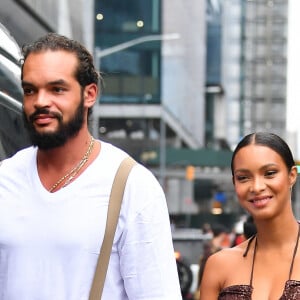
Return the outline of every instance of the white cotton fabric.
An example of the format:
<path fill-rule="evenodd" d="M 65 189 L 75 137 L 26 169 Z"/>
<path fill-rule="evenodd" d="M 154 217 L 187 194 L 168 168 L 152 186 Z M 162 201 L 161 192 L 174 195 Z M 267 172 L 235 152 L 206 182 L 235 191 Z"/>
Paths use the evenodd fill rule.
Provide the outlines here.
<path fill-rule="evenodd" d="M 42 186 L 37 172 L 36 157 L 36 148 L 31 147 L 21 151 L 11 158 L 4 161 L 0 167 L 0 300 L 87 300 L 105 228 L 109 195 L 115 173 L 121 161 L 127 154 L 110 144 L 101 142 L 101 151 L 97 158 L 74 182 L 54 193 L 50 193 Z M 149 300 L 168 299 L 173 300 L 182 299 L 180 291 L 173 249 L 166 201 L 162 189 L 150 171 L 140 165 L 136 165 L 131 171 L 127 183 L 103 292 L 102 300 L 115 300 L 138 299 Z"/>

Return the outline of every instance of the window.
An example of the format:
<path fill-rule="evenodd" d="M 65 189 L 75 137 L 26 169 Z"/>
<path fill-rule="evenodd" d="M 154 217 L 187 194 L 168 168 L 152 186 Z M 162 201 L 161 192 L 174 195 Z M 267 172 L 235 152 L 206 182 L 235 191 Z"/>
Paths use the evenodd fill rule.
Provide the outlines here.
<path fill-rule="evenodd" d="M 160 41 L 150 41 L 137 44 L 115 53 L 99 58 L 98 63 L 101 71 L 104 76 L 104 82 L 105 86 L 101 98 L 102 103 L 160 103 L 160 53 L 161 45 Z M 95 4 L 95 46 L 99 48 L 101 54 L 101 49 L 106 49 L 129 41 L 144 36 L 160 34 L 160 0 L 125 0 L 121 1 L 111 0 L 104 0 Z"/>

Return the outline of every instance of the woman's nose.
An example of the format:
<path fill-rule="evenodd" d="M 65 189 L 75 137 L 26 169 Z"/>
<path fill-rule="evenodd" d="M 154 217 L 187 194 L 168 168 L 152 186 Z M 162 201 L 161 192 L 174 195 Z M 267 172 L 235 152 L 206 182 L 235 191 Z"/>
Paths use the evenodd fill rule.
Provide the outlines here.
<path fill-rule="evenodd" d="M 263 178 L 259 176 L 260 177 L 254 177 L 254 178 L 251 185 L 251 192 L 257 193 L 260 192 L 265 189 L 266 185 L 264 179 L 265 178 Z"/>

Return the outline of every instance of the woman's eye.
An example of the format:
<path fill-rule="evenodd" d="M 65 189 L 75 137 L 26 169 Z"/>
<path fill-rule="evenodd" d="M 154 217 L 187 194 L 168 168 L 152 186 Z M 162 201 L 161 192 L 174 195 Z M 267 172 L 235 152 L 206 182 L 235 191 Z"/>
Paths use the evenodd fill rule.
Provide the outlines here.
<path fill-rule="evenodd" d="M 266 171 L 265 176 L 270 177 L 272 177 L 278 172 L 274 170 L 268 170 L 270 171 Z"/>
<path fill-rule="evenodd" d="M 244 175 L 237 175 L 236 178 L 236 180 L 242 182 L 247 180 L 248 178 L 248 176 Z"/>

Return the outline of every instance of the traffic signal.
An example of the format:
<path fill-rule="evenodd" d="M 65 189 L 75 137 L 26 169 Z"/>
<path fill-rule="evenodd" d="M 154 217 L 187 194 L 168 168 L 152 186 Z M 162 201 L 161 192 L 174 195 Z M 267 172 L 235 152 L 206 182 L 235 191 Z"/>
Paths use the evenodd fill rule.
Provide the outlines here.
<path fill-rule="evenodd" d="M 222 214 L 223 210 L 222 203 L 216 200 L 214 200 L 212 204 L 212 214 L 217 215 Z"/>
<path fill-rule="evenodd" d="M 195 179 L 195 167 L 191 165 L 188 165 L 186 168 L 186 179 L 190 181 L 191 181 Z"/>

